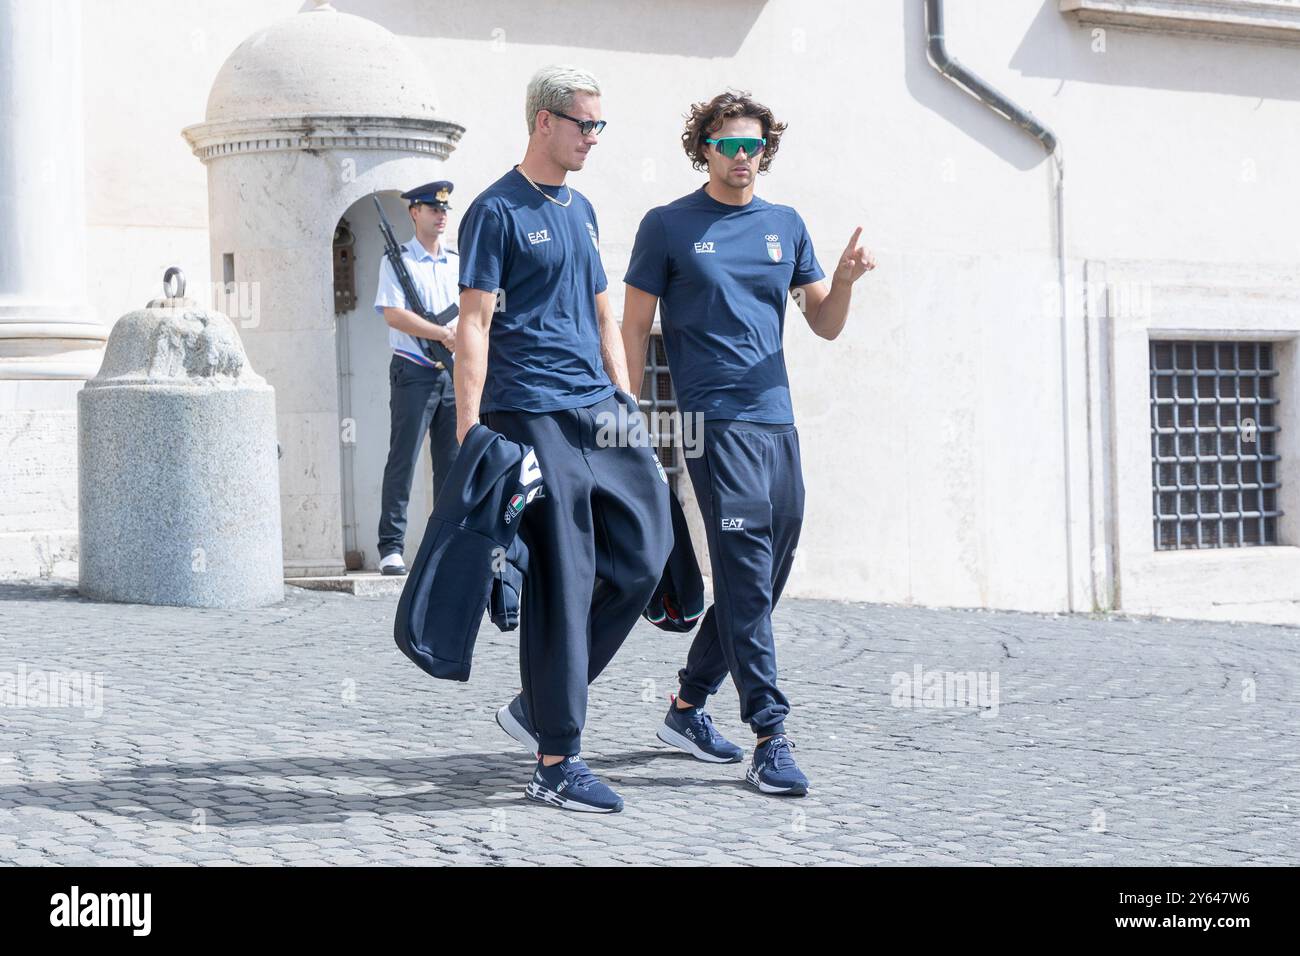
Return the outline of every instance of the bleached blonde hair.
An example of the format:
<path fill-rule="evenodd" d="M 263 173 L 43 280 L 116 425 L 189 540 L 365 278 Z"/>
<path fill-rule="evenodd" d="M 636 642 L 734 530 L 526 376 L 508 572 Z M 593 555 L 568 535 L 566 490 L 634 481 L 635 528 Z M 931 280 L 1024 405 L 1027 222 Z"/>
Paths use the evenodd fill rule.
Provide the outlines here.
<path fill-rule="evenodd" d="M 584 93 L 600 96 L 599 84 L 594 76 L 581 68 L 567 65 L 551 65 L 538 70 L 530 80 L 527 88 L 525 111 L 528 130 L 530 135 L 535 131 L 537 113 L 542 110 L 565 112 L 570 112 L 575 94 Z"/>

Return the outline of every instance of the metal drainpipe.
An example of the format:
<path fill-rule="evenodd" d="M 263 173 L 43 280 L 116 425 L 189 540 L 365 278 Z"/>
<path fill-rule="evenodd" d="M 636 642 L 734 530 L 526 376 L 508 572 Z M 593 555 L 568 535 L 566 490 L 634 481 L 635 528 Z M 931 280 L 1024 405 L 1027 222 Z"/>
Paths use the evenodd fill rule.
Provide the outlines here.
<path fill-rule="evenodd" d="M 1066 274 L 1064 235 L 1064 167 L 1061 147 L 1055 134 L 1042 122 L 970 71 L 948 53 L 945 44 L 943 24 L 943 0 L 925 0 L 927 59 L 937 71 L 996 112 L 1037 139 L 1054 162 L 1056 177 L 1056 246 L 1060 308 L 1059 327 L 1062 386 L 1062 424 L 1064 469 L 1065 534 L 1067 577 L 1067 609 L 1075 610 L 1074 598 L 1072 513 L 1070 494 L 1071 469 L 1069 415 Z"/>

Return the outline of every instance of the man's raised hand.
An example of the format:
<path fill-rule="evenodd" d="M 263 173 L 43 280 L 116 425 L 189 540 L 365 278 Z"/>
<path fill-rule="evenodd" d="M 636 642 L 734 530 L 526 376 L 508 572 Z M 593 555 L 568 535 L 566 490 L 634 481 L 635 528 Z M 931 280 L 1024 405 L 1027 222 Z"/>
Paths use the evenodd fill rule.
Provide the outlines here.
<path fill-rule="evenodd" d="M 839 260 L 834 275 L 834 280 L 851 283 L 856 282 L 865 272 L 873 270 L 876 266 L 876 261 L 869 249 L 859 243 L 863 227 L 859 226 L 855 230 Z"/>

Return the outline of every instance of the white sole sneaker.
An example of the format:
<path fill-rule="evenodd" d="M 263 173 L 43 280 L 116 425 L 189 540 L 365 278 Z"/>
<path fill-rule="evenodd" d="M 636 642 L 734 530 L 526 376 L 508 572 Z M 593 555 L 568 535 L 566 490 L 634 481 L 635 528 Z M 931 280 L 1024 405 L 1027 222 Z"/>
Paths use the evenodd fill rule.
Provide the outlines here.
<path fill-rule="evenodd" d="M 620 812 L 622 808 L 607 808 L 597 807 L 578 801 L 570 800 L 555 792 L 538 784 L 535 780 L 530 782 L 526 790 L 526 796 L 531 799 L 564 809 L 582 812 L 599 813 L 609 813 Z"/>
<path fill-rule="evenodd" d="M 800 787 L 780 788 L 764 783 L 751 765 L 746 774 L 746 780 L 764 793 L 782 795 L 806 795 L 807 787 Z"/>
<path fill-rule="evenodd" d="M 658 728 L 656 737 L 663 742 L 679 749 L 705 762 L 718 763 L 732 763 L 739 762 L 744 756 L 732 759 L 710 754 L 703 750 L 693 741 L 676 731 L 665 723 Z"/>
<path fill-rule="evenodd" d="M 535 757 L 539 752 L 539 744 L 537 739 L 511 714 L 508 703 L 496 713 L 496 721 L 503 730 L 514 739 L 526 747 L 529 754 Z"/>

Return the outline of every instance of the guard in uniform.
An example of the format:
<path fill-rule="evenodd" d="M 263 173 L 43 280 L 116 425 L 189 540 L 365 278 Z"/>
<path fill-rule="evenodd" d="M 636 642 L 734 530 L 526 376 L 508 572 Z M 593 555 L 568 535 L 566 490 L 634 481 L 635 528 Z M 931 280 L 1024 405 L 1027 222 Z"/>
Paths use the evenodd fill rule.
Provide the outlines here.
<path fill-rule="evenodd" d="M 390 447 L 384 474 L 378 540 L 381 573 L 390 575 L 407 573 L 402 555 L 412 477 L 426 431 L 429 435 L 435 500 L 457 456 L 455 396 L 451 370 L 425 353 L 419 339 L 438 341 L 450 351 L 454 348 L 457 319 L 442 327 L 411 311 L 390 262 L 385 258 L 381 263 L 375 307 L 389 325 L 389 342 L 394 354 L 390 363 Z M 402 247 L 402 258 L 427 311 L 439 313 L 458 301 L 459 256 L 443 244 L 453 183 L 439 180 L 404 192 L 415 233 Z"/>

